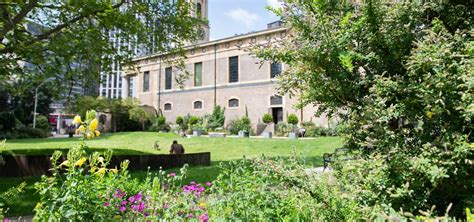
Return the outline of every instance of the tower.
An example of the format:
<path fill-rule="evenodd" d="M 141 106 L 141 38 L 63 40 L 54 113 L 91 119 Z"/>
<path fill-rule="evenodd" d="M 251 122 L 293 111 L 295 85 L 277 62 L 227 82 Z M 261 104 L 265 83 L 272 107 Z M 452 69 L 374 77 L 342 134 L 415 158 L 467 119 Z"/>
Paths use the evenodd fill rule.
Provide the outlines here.
<path fill-rule="evenodd" d="M 208 21 L 208 0 L 192 0 L 192 1 L 194 5 L 193 16 L 197 18 L 199 18 L 205 21 Z M 200 28 L 199 33 L 200 37 L 197 43 L 200 43 L 209 41 L 210 37 L 210 29 L 208 24 L 203 24 Z"/>

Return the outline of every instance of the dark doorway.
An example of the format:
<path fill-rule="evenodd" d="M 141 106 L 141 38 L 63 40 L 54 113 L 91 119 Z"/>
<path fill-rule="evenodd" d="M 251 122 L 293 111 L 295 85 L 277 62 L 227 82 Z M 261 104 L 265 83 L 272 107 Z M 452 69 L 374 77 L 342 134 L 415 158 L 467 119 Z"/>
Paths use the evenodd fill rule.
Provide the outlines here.
<path fill-rule="evenodd" d="M 272 108 L 272 112 L 273 118 L 274 123 L 277 124 L 280 122 L 283 122 L 283 108 L 281 107 L 274 107 L 276 108 Z"/>

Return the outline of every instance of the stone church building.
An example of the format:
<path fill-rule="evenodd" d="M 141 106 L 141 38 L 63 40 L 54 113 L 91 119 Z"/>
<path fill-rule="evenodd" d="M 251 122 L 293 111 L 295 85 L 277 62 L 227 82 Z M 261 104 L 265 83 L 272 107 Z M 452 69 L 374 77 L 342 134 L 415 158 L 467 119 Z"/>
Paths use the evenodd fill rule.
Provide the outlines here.
<path fill-rule="evenodd" d="M 279 21 L 268 25 L 266 30 L 209 41 L 209 28 L 204 26 L 203 41 L 186 47 L 185 70 L 178 68 L 170 63 L 170 56 L 166 54 L 157 54 L 134 59 L 135 69 L 125 70 L 123 87 L 124 95 L 133 95 L 144 105 L 152 106 L 161 111 L 166 118 L 168 122 L 174 123 L 176 117 L 186 115 L 201 116 L 212 113 L 214 106 L 219 105 L 225 108 L 226 124 L 232 120 L 244 116 L 246 112 L 254 126 L 261 121 L 263 114 L 268 113 L 272 115 L 275 123 L 286 122 L 287 115 L 296 114 L 300 121 L 312 121 L 318 125 L 327 126 L 328 120 L 324 117 L 314 117 L 315 107 L 308 106 L 301 110 L 294 107 L 298 98 L 291 98 L 277 93 L 278 82 L 277 77 L 286 69 L 285 64 L 270 62 L 263 62 L 252 54 L 249 49 L 252 45 L 285 38 L 287 34 L 287 29 L 282 27 Z M 206 0 L 197 0 L 199 15 L 206 17 L 208 8 Z M 180 84 L 176 81 L 178 76 L 186 75 L 187 72 L 187 78 Z"/>

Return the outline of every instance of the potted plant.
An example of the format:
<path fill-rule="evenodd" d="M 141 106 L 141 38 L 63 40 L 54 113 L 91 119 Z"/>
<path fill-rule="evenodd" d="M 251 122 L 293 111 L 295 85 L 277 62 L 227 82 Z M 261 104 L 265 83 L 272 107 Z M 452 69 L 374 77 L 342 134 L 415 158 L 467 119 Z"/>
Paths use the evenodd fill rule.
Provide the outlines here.
<path fill-rule="evenodd" d="M 195 124 L 193 127 L 193 136 L 201 136 L 204 130 L 201 124 Z"/>
<path fill-rule="evenodd" d="M 290 114 L 287 118 L 287 122 L 291 128 L 291 130 L 288 134 L 288 137 L 291 139 L 297 139 L 298 137 L 298 130 L 297 125 L 298 121 L 299 121 L 297 116 L 294 114 Z"/>
<path fill-rule="evenodd" d="M 273 122 L 273 116 L 271 114 L 267 113 L 263 115 L 262 119 L 263 123 L 267 125 Z M 265 138 L 272 138 L 272 132 L 264 132 L 263 131 L 262 136 Z"/>

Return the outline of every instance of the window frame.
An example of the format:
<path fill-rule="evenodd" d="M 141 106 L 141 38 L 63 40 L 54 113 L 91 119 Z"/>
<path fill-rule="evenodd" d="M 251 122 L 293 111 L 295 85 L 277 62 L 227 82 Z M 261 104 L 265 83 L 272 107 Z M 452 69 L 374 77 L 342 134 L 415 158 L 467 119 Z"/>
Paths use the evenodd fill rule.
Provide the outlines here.
<path fill-rule="evenodd" d="M 143 81 L 142 88 L 143 86 L 142 91 L 145 92 L 149 92 L 150 90 L 150 71 L 145 71 L 143 74 Z"/>
<path fill-rule="evenodd" d="M 283 67 L 282 63 L 278 62 L 270 62 L 270 77 L 271 79 L 276 78 L 280 75 L 281 75 L 283 71 Z M 276 74 L 274 74 L 274 65 L 278 65 L 279 70 L 276 70 L 280 72 Z"/>
<path fill-rule="evenodd" d="M 229 67 L 228 73 L 229 83 L 238 83 L 239 81 L 239 56 L 232 56 L 228 58 L 228 69 Z M 232 64 L 231 61 L 232 59 L 236 59 L 236 64 Z M 231 72 L 233 71 L 231 70 L 235 65 L 235 72 Z M 233 78 L 233 74 L 236 74 L 236 78 L 235 75 Z"/>
<path fill-rule="evenodd" d="M 197 101 L 193 101 L 192 106 L 193 104 L 193 110 L 203 110 L 204 104 L 202 100 L 195 100 Z M 196 108 L 195 105 L 198 103 L 202 104 L 201 105 L 201 107 L 200 108 Z"/>
<path fill-rule="evenodd" d="M 236 109 L 240 107 L 240 101 L 239 99 L 234 97 L 235 98 L 230 98 L 227 103 L 227 107 L 230 109 Z M 230 102 L 234 100 L 238 101 L 237 102 L 237 106 L 231 106 Z"/>
<path fill-rule="evenodd" d="M 203 62 L 196 62 L 198 63 L 194 63 L 194 87 L 198 87 L 203 86 L 202 78 L 203 76 Z M 196 82 L 197 77 L 196 72 L 197 68 L 196 70 L 197 65 L 200 65 L 200 84 L 198 85 L 196 84 L 197 80 Z"/>
<path fill-rule="evenodd" d="M 172 90 L 172 83 L 173 71 L 172 67 L 166 67 L 165 70 L 165 79 L 164 83 L 165 85 L 164 89 L 167 90 Z M 169 69 L 169 73 L 168 71 Z"/>
<path fill-rule="evenodd" d="M 173 108 L 173 104 L 170 102 L 166 102 L 165 104 L 164 102 L 163 109 L 164 112 L 168 112 L 172 111 Z M 170 109 L 166 109 L 167 104 L 168 105 L 170 106 Z"/>

